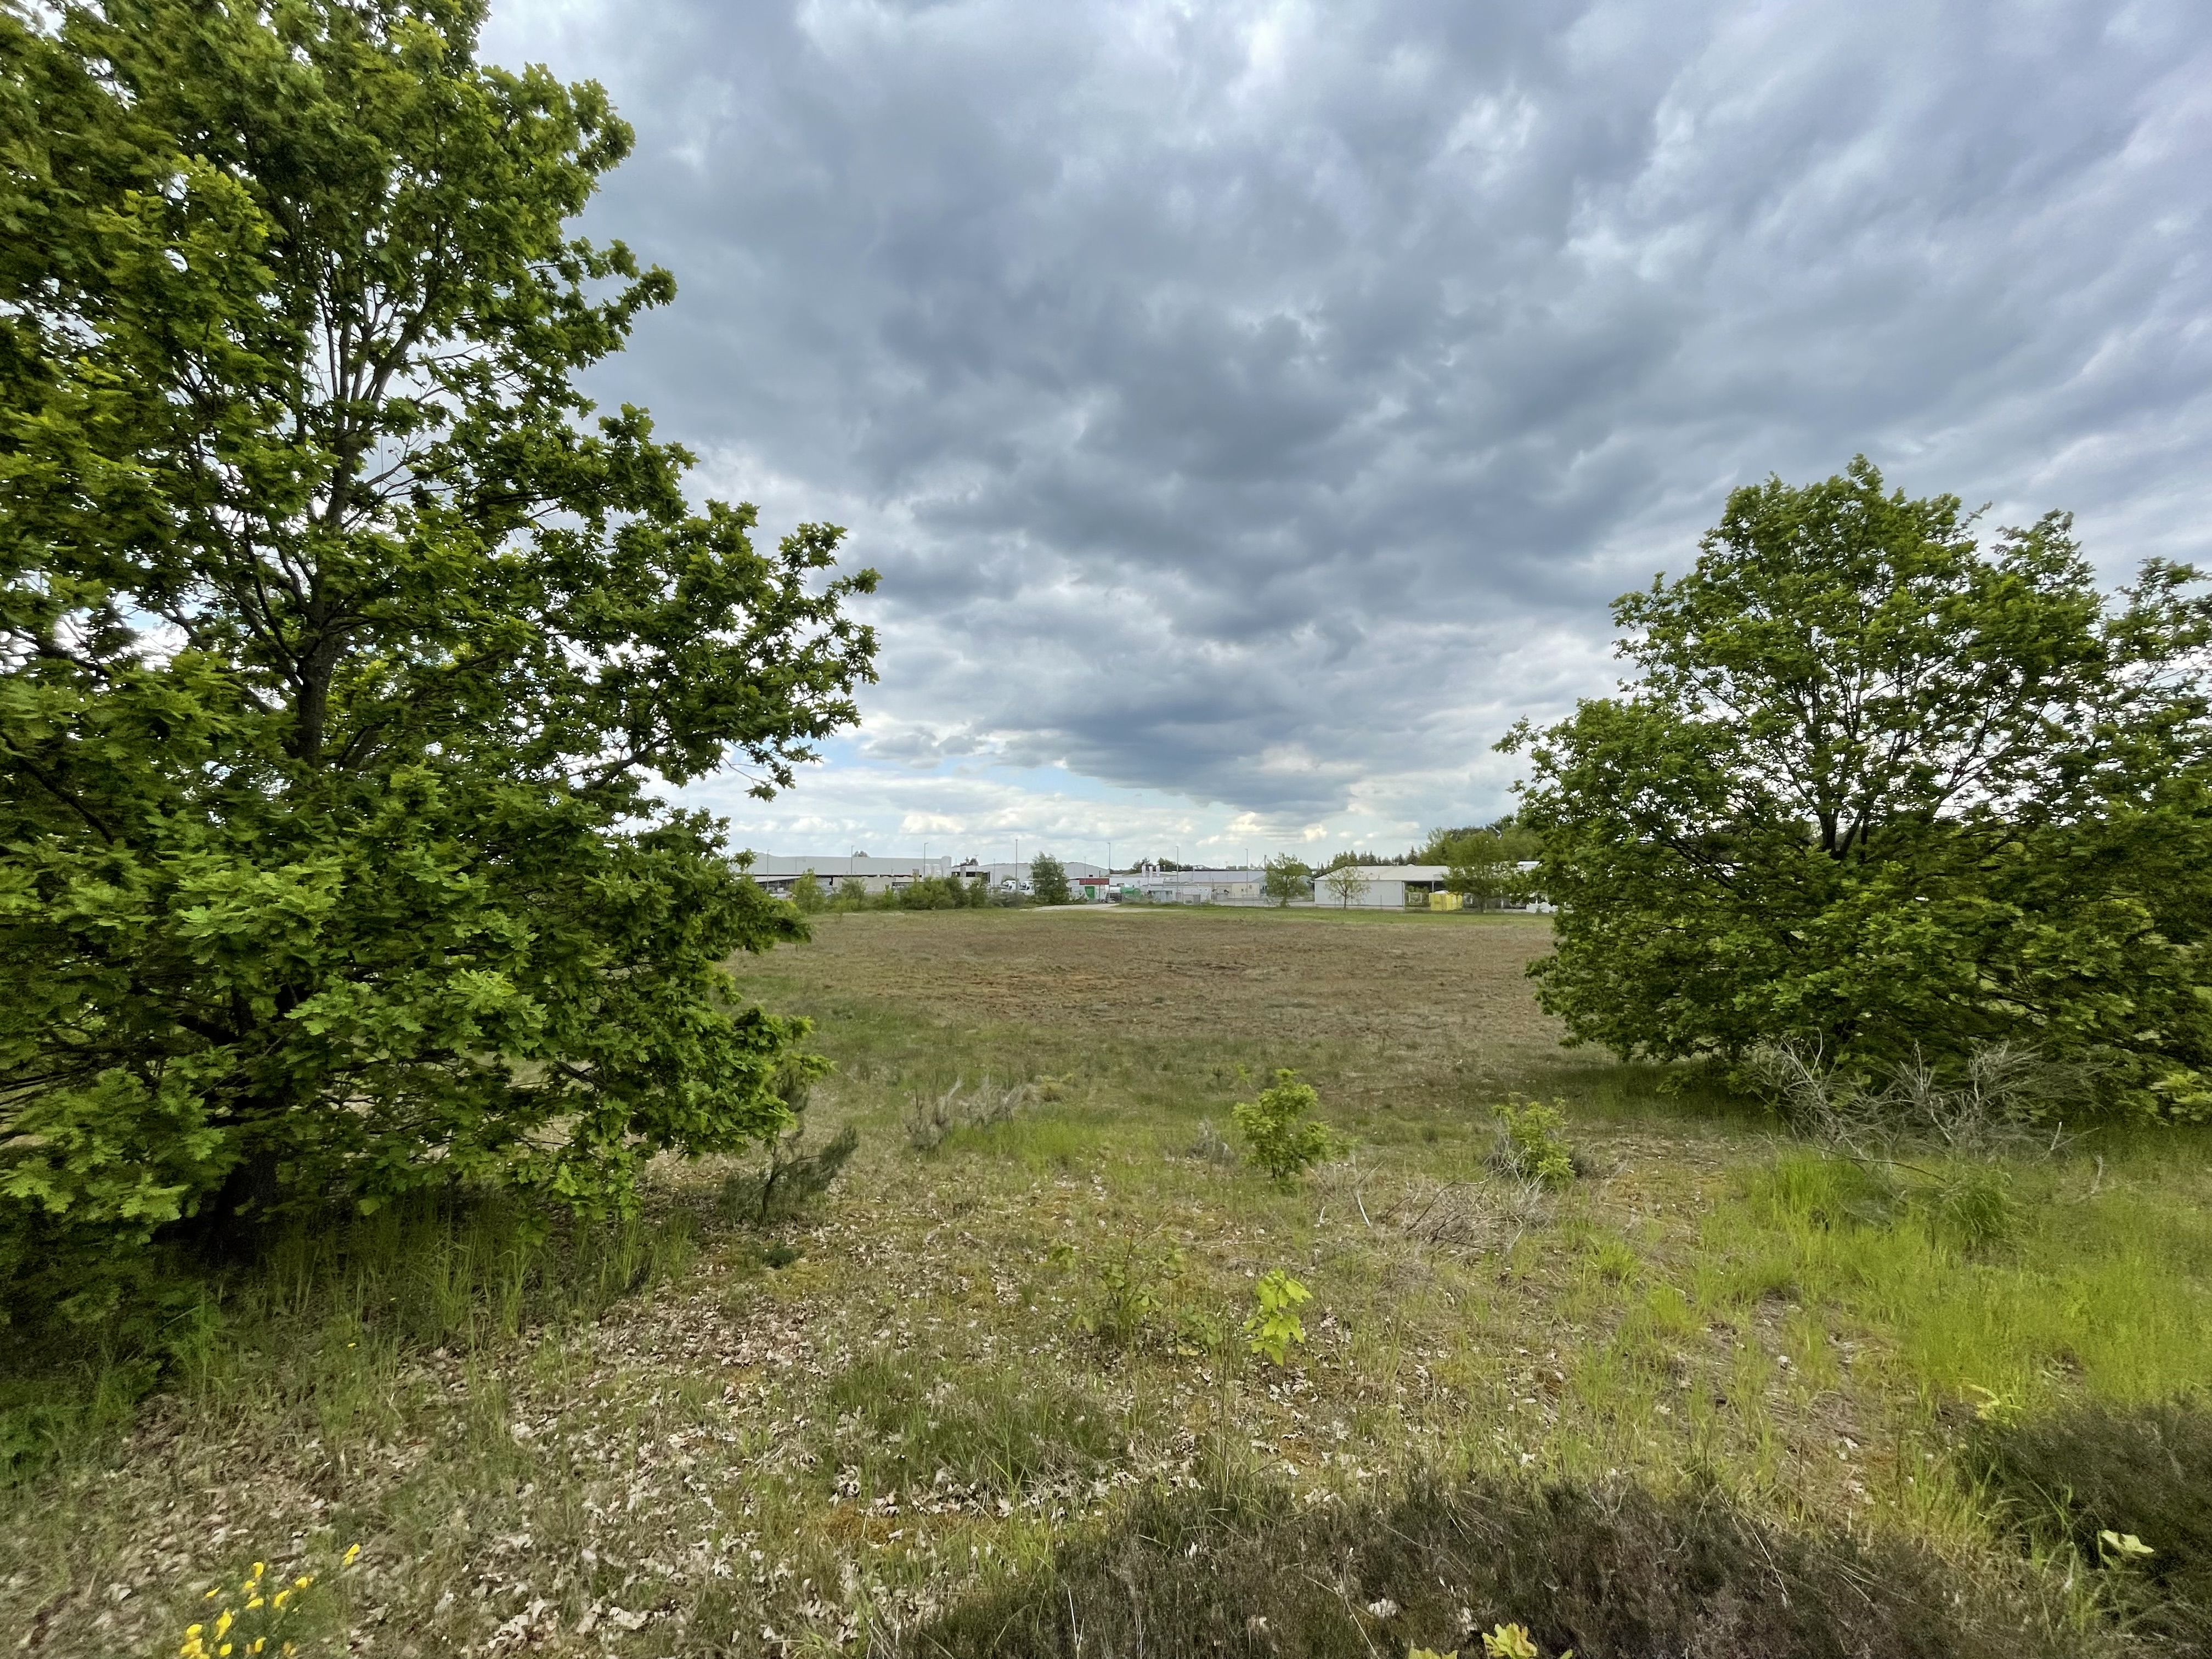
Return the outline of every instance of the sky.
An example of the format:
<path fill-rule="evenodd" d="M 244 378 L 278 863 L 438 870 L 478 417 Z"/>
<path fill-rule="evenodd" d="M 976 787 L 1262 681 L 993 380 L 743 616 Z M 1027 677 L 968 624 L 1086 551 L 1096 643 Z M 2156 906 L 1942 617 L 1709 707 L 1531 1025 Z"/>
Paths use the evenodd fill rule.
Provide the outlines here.
<path fill-rule="evenodd" d="M 1899 487 L 1989 503 L 1991 528 L 2067 508 L 2099 569 L 2117 582 L 2143 557 L 2212 555 L 2212 9 L 2202 2 L 1778 4 L 1194 0 L 495 0 L 483 56 L 604 83 L 638 138 L 582 227 L 673 271 L 680 291 L 587 386 L 605 404 L 638 403 L 700 458 L 699 493 L 757 503 L 765 535 L 829 520 L 883 585 L 860 608 L 882 641 L 861 722 L 767 804 L 734 772 L 686 790 L 758 851 L 1137 858 L 1199 862 L 1411 846 L 1431 826 L 1485 822 L 1511 808 L 1515 763 L 1492 746 L 1517 719 L 1551 720 L 1616 684 L 1608 601 L 1689 562 L 1733 487 L 1827 477 L 1863 452 Z"/>

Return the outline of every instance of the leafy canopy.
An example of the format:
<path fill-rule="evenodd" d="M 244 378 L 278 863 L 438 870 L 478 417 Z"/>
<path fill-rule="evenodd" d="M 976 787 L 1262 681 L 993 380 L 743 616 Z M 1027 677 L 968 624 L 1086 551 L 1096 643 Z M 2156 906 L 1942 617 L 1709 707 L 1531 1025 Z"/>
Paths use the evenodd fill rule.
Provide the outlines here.
<path fill-rule="evenodd" d="M 1280 907 L 1285 907 L 1294 900 L 1310 896 L 1312 890 L 1312 872 L 1305 864 L 1285 854 L 1269 858 L 1265 862 L 1261 885 L 1263 896 Z"/>
<path fill-rule="evenodd" d="M 2189 568 L 2154 562 L 2113 599 L 2100 594 L 2063 514 L 1978 544 L 1956 497 L 1907 500 L 1862 458 L 1843 476 L 1800 488 L 1776 480 L 1735 492 L 1689 574 L 1615 602 L 1633 681 L 1544 732 L 1522 726 L 1504 744 L 1533 762 L 1518 821 L 1542 839 L 1540 889 L 1561 907 L 1556 955 L 1537 966 L 1543 1000 L 1573 1034 L 1629 1055 L 1740 1057 L 1763 1043 L 1788 1040 L 1869 1073 L 2002 1042 L 2099 1067 L 2111 1098 L 2144 1109 L 2201 1113 L 2211 1105 L 2212 1018 L 2203 950 L 2212 913 L 2212 823 L 2203 667 L 2212 616 Z"/>
<path fill-rule="evenodd" d="M 719 962 L 800 934 L 799 920 L 734 871 L 709 820 L 661 806 L 648 792 L 741 757 L 762 794 L 788 783 L 812 741 L 850 721 L 875 642 L 842 609 L 874 574 L 830 576 L 841 531 L 807 525 L 763 553 L 750 507 L 685 501 L 687 456 L 634 407 L 598 416 L 574 381 L 674 292 L 670 276 L 565 229 L 631 142 L 599 88 L 476 63 L 477 0 L 118 0 L 49 8 L 3 0 L 0 40 L 0 959 L 18 990 L 0 1012 L 0 1285 L 86 1305 L 165 1224 L 447 1183 L 505 1185 L 592 1211 L 627 1204 L 636 1164 L 663 1148 L 700 1153 L 773 1133 L 800 1025 L 735 1006 Z"/>
<path fill-rule="evenodd" d="M 1062 905 L 1072 902 L 1073 896 L 1063 863 L 1051 855 L 1041 852 L 1034 856 L 1030 868 L 1030 896 L 1034 902 L 1042 905 Z"/>

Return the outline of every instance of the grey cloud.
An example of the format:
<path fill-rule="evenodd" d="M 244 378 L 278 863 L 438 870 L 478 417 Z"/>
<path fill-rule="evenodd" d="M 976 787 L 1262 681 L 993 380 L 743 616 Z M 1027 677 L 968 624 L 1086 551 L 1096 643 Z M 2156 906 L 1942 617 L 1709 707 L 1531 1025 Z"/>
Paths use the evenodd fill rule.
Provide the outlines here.
<path fill-rule="evenodd" d="M 1661 567 L 1680 569 L 1728 488 L 1766 474 L 1822 475 L 1864 448 L 1903 486 L 1996 500 L 2002 519 L 2068 505 L 2108 564 L 2191 550 L 2208 502 L 2201 459 L 2212 438 L 2212 253 L 2202 181 L 2212 170 L 2212 15 L 2193 3 L 1470 6 L 1451 0 L 1324 6 L 961 0 L 935 5 L 515 0 L 496 15 L 489 49 L 605 80 L 641 137 L 591 221 L 677 270 L 684 295 L 601 379 L 603 394 L 653 406 L 666 432 L 770 472 L 799 512 L 851 519 L 856 555 L 884 569 L 880 757 L 905 764 L 988 753 L 1279 816 L 1317 815 L 1435 770 L 1439 748 L 1473 756 L 1512 718 L 1607 688 L 1605 601 Z M 1424 817 L 1457 817 L 1492 800 L 1433 800 Z"/>

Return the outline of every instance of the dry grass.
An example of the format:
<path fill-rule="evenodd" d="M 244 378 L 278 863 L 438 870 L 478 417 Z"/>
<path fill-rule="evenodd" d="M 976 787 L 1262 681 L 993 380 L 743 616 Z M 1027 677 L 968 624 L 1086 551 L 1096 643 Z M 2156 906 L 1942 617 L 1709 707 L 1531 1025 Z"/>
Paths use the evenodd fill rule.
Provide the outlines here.
<path fill-rule="evenodd" d="M 611 1309 L 531 1310 L 425 1334 L 304 1272 L 284 1298 L 241 1289 L 213 1360 L 168 1379 L 125 1439 L 76 1444 L 12 1498 L 0 1532 L 0 1631 L 40 1655 L 170 1652 L 202 1589 L 257 1558 L 312 1566 L 361 1540 L 362 1561 L 320 1589 L 321 1650 L 409 1655 L 890 1651 L 946 1610 L 1034 1583 L 1058 1547 L 1112 1527 L 1133 1498 L 1260 1481 L 1292 1503 L 1380 1504 L 1427 1469 L 1668 1491 L 1708 1482 L 1772 1525 L 1917 1538 L 1964 1591 L 2022 1571 L 1974 1498 L 1944 1473 L 1951 1426 L 1973 1400 L 1957 1377 L 2005 1333 L 1946 1349 L 1940 1373 L 1852 1267 L 1917 1275 L 1918 1312 L 2047 1272 L 2033 1234 L 2005 1261 L 1943 1245 L 1856 1256 L 1772 1191 L 1775 1150 L 1740 1105 L 1656 1092 L 1660 1075 L 1560 1052 L 1521 971 L 1547 939 L 1538 920 L 1218 913 L 950 912 L 825 917 L 813 945 L 738 964 L 750 995 L 812 1017 L 837 1070 L 811 1109 L 821 1131 L 857 1124 L 862 1148 L 820 1209 L 763 1231 L 714 1219 L 724 1166 L 656 1171 L 662 1272 Z M 2200 1145 L 2107 1146 L 2052 1170 L 2045 1212 L 2061 1223 L 2126 1197 L 2137 1206 L 2137 1255 L 2171 1273 L 2166 1298 L 2202 1297 L 2212 1267 L 2156 1218 L 2202 1212 L 2209 1185 Z M 1301 1067 L 1355 1152 L 1287 1194 L 1202 1148 L 1200 1131 L 1275 1065 Z M 1528 1193 L 1491 1171 L 1489 1105 L 1510 1088 L 1565 1099 L 1588 1174 L 1560 1193 Z M 1237 1334 L 1257 1276 L 1279 1267 L 1310 1285 L 1309 1343 L 1280 1370 L 1247 1355 Z M 901 1126 L 915 1097 L 987 1076 L 1026 1104 L 916 1150 Z M 2087 1328 L 2063 1331 L 2076 1368 L 2123 1365 L 2120 1348 Z M 418 1242 L 423 1273 L 447 1259 L 434 1238 Z"/>

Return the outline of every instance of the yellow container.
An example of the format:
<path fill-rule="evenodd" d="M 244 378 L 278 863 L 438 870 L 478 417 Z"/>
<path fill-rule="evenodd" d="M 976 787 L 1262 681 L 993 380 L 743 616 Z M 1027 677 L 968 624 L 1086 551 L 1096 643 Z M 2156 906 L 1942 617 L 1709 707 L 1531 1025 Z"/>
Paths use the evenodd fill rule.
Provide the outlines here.
<path fill-rule="evenodd" d="M 1431 910 L 1446 911 L 1456 911 L 1462 908 L 1462 895 L 1449 891 L 1434 891 L 1428 896 L 1429 907 Z"/>

